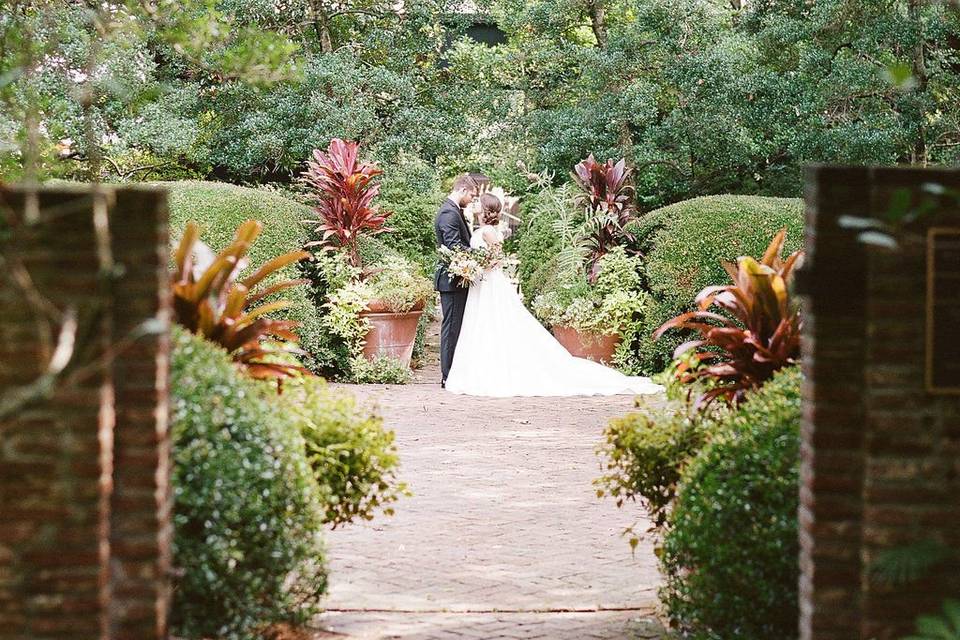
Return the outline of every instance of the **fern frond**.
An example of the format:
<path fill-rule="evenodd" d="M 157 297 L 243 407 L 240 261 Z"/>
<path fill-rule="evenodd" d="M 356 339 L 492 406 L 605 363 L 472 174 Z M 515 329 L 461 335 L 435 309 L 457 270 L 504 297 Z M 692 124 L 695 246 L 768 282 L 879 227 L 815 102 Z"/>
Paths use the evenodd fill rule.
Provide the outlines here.
<path fill-rule="evenodd" d="M 957 551 L 938 541 L 928 539 L 907 545 L 890 549 L 881 553 L 872 564 L 871 571 L 875 576 L 890 585 L 901 585 L 916 581 L 926 576 L 937 565 L 958 557 Z"/>

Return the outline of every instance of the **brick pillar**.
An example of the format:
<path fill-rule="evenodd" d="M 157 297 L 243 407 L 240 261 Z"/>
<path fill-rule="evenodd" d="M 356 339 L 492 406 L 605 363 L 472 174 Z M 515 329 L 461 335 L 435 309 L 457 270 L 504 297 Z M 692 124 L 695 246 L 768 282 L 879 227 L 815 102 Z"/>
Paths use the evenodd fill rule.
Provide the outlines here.
<path fill-rule="evenodd" d="M 168 431 L 168 375 L 169 331 L 146 333 L 123 351 L 113 365 L 115 406 L 113 493 L 111 503 L 111 638 L 119 640 L 166 637 L 168 608 L 171 597 L 169 575 L 172 533 L 170 479 L 170 439 Z M 124 274 L 114 285 L 112 319 L 114 336 L 130 336 L 145 319 L 160 317 L 165 324 L 169 316 L 168 227 L 165 191 L 130 189 L 116 192 L 116 216 L 112 217 L 111 229 L 114 257 Z"/>
<path fill-rule="evenodd" d="M 865 274 L 863 248 L 835 224 L 837 210 L 850 215 L 868 215 L 869 203 L 862 197 L 868 185 L 867 169 L 848 169 L 806 180 L 807 253 L 804 275 L 813 274 L 813 281 L 806 283 L 812 295 L 806 300 L 802 346 L 805 378 L 801 457 L 800 535 L 801 539 L 801 640 L 852 640 L 861 615 L 859 592 L 845 587 L 858 581 L 861 573 L 860 547 L 862 506 L 860 495 L 863 479 L 863 410 L 864 298 Z"/>
<path fill-rule="evenodd" d="M 167 312 L 165 195 L 160 191 L 141 189 L 107 190 L 99 197 L 84 187 L 41 189 L 37 197 L 39 223 L 26 224 L 24 210 L 30 210 L 30 196 L 20 189 L 3 194 L 0 210 L 15 229 L 12 243 L 1 225 L 5 275 L 10 274 L 10 258 L 22 262 L 40 295 L 61 310 L 72 306 L 78 313 L 77 350 L 67 376 L 84 374 L 70 384 L 60 377 L 48 393 L 0 425 L 0 640 L 41 640 L 57 638 L 160 638 L 166 636 L 170 526 L 168 477 L 169 449 L 166 420 Z M 0 279 L 0 388 L 5 392 L 36 379 L 47 359 L 45 345 L 57 336 L 41 336 L 35 312 L 9 277 Z M 104 203 L 114 267 L 109 275 L 98 251 L 94 224 L 95 199 Z M 158 318 L 144 335 L 131 334 L 130 329 L 151 318 Z M 122 348 L 109 366 L 96 366 L 118 345 Z"/>
<path fill-rule="evenodd" d="M 934 224 L 960 226 L 960 216 L 952 196 L 934 198 L 921 187 L 929 182 L 960 190 L 960 172 L 818 167 L 807 173 L 807 243 L 809 258 L 799 282 L 806 299 L 804 350 L 805 387 L 801 476 L 801 637 L 805 640 L 893 639 L 911 631 L 916 614 L 938 610 L 942 599 L 960 588 L 955 567 L 940 567 L 934 575 L 918 583 L 893 587 L 880 582 L 871 568 L 881 551 L 930 538 L 960 549 L 960 396 L 930 394 L 925 387 L 926 228 Z M 868 247 L 857 239 L 857 232 L 838 225 L 841 216 L 881 217 L 902 202 L 933 204 L 928 215 L 906 230 L 896 251 Z"/>

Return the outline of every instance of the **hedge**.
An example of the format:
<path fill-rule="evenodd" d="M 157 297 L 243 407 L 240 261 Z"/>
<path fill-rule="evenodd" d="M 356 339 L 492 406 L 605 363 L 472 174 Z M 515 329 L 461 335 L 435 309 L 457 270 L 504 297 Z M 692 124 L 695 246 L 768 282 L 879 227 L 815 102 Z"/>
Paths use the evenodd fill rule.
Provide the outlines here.
<path fill-rule="evenodd" d="M 787 227 L 786 253 L 802 247 L 804 222 L 803 200 L 752 196 L 719 195 L 702 197 L 681 202 L 644 214 L 636 225 L 639 249 L 644 255 L 649 287 L 654 299 L 646 318 L 644 337 L 648 336 L 665 321 L 693 307 L 695 296 L 704 286 L 729 284 L 729 277 L 722 267 L 722 261 L 733 261 L 744 255 L 760 257 L 778 230 Z M 653 373 L 663 369 L 669 362 L 673 349 L 682 341 L 682 337 L 668 335 L 656 343 L 646 339 L 636 345 L 647 373 Z"/>
<path fill-rule="evenodd" d="M 230 242 L 237 227 L 246 220 L 253 219 L 263 223 L 263 231 L 249 251 L 250 266 L 257 266 L 276 256 L 302 247 L 306 239 L 306 228 L 300 222 L 313 216 L 310 207 L 277 193 L 222 183 L 191 181 L 160 183 L 169 189 L 169 200 L 171 235 L 175 239 L 181 234 L 187 222 L 194 219 L 200 226 L 200 238 L 215 250 L 220 250 Z M 315 370 L 319 368 L 317 359 L 328 350 L 317 310 L 310 298 L 307 286 L 289 289 L 279 294 L 285 300 L 292 302 L 292 306 L 277 314 L 302 323 L 298 330 L 302 347 L 307 353 L 306 364 Z M 284 277 L 299 278 L 301 273 L 297 266 L 292 265 L 283 271 Z"/>
<path fill-rule="evenodd" d="M 333 500 L 316 484 L 299 429 L 264 392 L 263 384 L 244 377 L 224 350 L 175 326 L 171 367 L 174 507 L 174 561 L 181 573 L 175 583 L 172 623 L 177 635 L 187 638 L 213 637 L 234 640 L 260 638 L 264 626 L 286 620 L 301 621 L 311 614 L 327 587 L 321 533 L 326 505 Z"/>
<path fill-rule="evenodd" d="M 659 562 L 666 581 L 660 595 L 672 620 L 698 638 L 714 640 L 756 640 L 763 637 L 788 640 L 797 636 L 798 537 L 797 525 L 801 404 L 799 368 L 784 370 L 752 395 L 740 409 L 727 415 L 716 428 L 714 437 L 683 470 L 676 499 L 668 520 Z"/>

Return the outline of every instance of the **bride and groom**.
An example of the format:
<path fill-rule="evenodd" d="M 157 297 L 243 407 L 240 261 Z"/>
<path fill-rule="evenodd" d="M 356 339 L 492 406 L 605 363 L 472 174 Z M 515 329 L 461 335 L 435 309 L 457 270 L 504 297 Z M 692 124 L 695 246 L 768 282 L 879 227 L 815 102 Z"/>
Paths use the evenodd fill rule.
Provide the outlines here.
<path fill-rule="evenodd" d="M 663 389 L 646 378 L 627 376 L 593 361 L 574 357 L 528 312 L 513 285 L 498 265 L 488 269 L 481 280 L 466 287 L 441 263 L 436 270 L 435 287 L 441 298 L 441 358 L 442 386 L 453 393 L 492 397 L 639 394 L 655 393 Z M 504 242 L 498 227 L 503 204 L 491 193 L 479 194 L 479 184 L 467 174 L 456 178 L 451 192 L 438 211 L 434 224 L 438 245 L 452 249 L 489 249 Z M 462 210 L 479 197 L 480 203 L 477 227 L 472 233 Z"/>

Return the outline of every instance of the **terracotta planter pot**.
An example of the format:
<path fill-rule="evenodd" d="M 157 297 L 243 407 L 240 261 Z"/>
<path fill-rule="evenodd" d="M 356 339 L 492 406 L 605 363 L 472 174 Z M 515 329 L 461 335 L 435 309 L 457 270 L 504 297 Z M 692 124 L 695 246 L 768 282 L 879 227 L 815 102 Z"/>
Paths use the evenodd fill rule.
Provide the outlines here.
<path fill-rule="evenodd" d="M 552 331 L 557 340 L 574 356 L 593 360 L 597 362 L 608 363 L 612 360 L 614 352 L 621 340 L 621 336 L 614 334 L 605 335 L 583 334 L 569 327 L 554 326 Z"/>
<path fill-rule="evenodd" d="M 360 314 L 370 322 L 370 329 L 366 335 L 364 349 L 364 356 L 371 361 L 377 356 L 388 356 L 399 360 L 409 367 L 413 351 L 419 319 L 422 314 L 422 309 L 417 309 L 404 313 L 397 313 L 386 311 L 386 307 L 377 301 L 373 301 L 368 305 L 369 310 Z"/>

